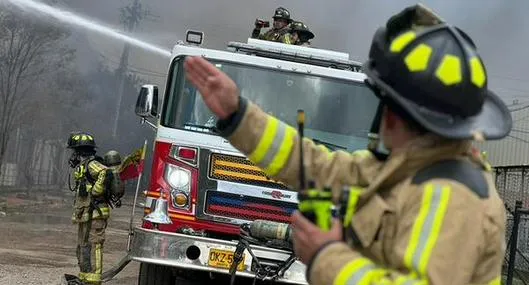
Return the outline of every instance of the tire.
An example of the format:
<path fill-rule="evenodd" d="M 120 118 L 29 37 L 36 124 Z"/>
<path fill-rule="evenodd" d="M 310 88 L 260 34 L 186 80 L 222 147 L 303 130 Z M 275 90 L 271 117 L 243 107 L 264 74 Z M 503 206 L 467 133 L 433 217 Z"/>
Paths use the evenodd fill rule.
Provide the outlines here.
<path fill-rule="evenodd" d="M 205 283 L 198 283 L 190 278 L 194 275 L 190 272 L 187 272 L 185 275 L 184 272 L 177 271 L 170 267 L 161 265 L 146 263 L 141 263 L 139 272 L 138 281 L 138 285 L 194 285 L 207 284 Z M 176 276 L 175 272 L 181 272 Z"/>
<path fill-rule="evenodd" d="M 138 281 L 138 285 L 176 285 L 175 282 L 176 280 L 172 270 L 170 267 L 160 265 L 145 263 L 141 263 L 139 272 Z"/>

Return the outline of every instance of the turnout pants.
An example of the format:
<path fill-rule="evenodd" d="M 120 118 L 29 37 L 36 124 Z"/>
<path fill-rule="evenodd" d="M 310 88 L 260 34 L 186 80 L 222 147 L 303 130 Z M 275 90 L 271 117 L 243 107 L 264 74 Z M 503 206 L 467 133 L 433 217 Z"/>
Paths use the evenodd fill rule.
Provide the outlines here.
<path fill-rule="evenodd" d="M 77 257 L 80 270 L 79 277 L 82 281 L 88 284 L 101 284 L 101 276 L 103 268 L 103 246 L 105 239 L 105 232 L 107 225 L 107 219 L 94 219 L 90 222 L 83 222 L 78 224 L 78 236 Z"/>

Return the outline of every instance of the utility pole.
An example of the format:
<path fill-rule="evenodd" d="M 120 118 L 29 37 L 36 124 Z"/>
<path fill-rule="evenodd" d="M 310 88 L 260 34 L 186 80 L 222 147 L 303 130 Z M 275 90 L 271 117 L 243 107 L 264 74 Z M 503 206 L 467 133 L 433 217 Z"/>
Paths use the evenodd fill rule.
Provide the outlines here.
<path fill-rule="evenodd" d="M 115 73 L 118 75 L 119 82 L 117 96 L 118 94 L 118 98 L 114 123 L 113 132 L 113 137 L 116 138 L 117 134 L 118 124 L 120 113 L 122 99 L 124 95 L 125 83 L 127 79 L 127 74 L 128 60 L 130 48 L 130 44 L 126 42 L 122 53 L 119 66 Z M 121 17 L 120 21 L 124 26 L 125 31 L 128 33 L 132 33 L 139 24 L 146 14 L 141 5 L 139 0 L 133 0 L 133 2 L 128 6 L 121 8 Z"/>

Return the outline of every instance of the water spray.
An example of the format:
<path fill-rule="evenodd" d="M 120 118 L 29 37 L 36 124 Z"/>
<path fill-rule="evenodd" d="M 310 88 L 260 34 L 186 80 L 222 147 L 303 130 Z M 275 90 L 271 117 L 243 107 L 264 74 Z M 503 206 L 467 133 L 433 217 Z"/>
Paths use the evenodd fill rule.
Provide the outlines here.
<path fill-rule="evenodd" d="M 43 13 L 60 21 L 108 36 L 112 38 L 127 42 L 135 46 L 155 53 L 167 57 L 171 57 L 171 52 L 168 50 L 157 46 L 123 34 L 115 30 L 100 24 L 94 21 L 65 10 L 47 5 L 37 1 L 29 0 L 7 0 L 11 3 L 24 10 L 30 9 L 36 12 Z"/>

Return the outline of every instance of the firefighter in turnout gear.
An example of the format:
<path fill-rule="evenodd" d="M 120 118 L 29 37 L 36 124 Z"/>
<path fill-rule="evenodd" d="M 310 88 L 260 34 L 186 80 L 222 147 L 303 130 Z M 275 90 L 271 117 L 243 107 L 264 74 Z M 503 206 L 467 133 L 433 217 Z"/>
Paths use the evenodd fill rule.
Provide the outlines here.
<path fill-rule="evenodd" d="M 290 24 L 292 37 L 295 45 L 307 46 L 307 47 L 311 45 L 310 40 L 314 38 L 315 36 L 310 30 L 307 25 L 302 22 L 298 21 L 294 21 Z"/>
<path fill-rule="evenodd" d="M 79 278 L 84 284 L 101 284 L 101 277 L 103 266 L 103 246 L 105 239 L 105 232 L 110 212 L 108 201 L 106 194 L 109 183 L 112 183 L 109 169 L 105 166 L 102 158 L 96 156 L 96 145 L 93 137 L 89 133 L 79 132 L 70 135 L 68 140 L 67 147 L 73 151 L 69 162 L 73 170 L 75 185 L 70 189 L 75 192 L 74 212 L 71 220 L 78 225 L 78 239 L 77 252 L 78 264 L 80 269 Z"/>
<path fill-rule="evenodd" d="M 268 27 L 269 23 L 260 19 L 256 19 L 255 23 L 255 27 L 252 33 L 252 38 L 283 43 L 288 44 L 295 44 L 290 33 L 290 29 L 289 25 L 292 21 L 289 11 L 282 7 L 278 7 L 275 11 L 274 17 L 273 28 L 272 28 L 263 34 L 261 34 L 261 28 Z"/>
<path fill-rule="evenodd" d="M 294 251 L 307 266 L 307 281 L 315 285 L 342 284 L 499 284 L 505 248 L 505 210 L 487 166 L 472 153 L 472 140 L 502 139 L 510 132 L 512 125 L 511 115 L 502 100 L 487 87 L 487 74 L 482 60 L 469 36 L 459 29 L 447 23 L 421 4 L 407 8 L 392 17 L 374 35 L 368 59 L 362 68 L 367 76 L 366 83 L 380 100 L 380 115 L 372 124 L 379 126 L 379 141 L 389 152 L 383 156 L 375 148 L 350 154 L 344 151 L 332 152 L 306 138 L 301 141 L 296 129 L 269 115 L 249 100 L 240 96 L 236 84 L 224 73 L 201 57 L 189 57 L 185 64 L 188 79 L 197 87 L 209 108 L 219 117 L 217 126 L 221 135 L 262 169 L 270 177 L 298 189 L 300 185 L 300 152 L 303 156 L 306 181 L 313 181 L 317 189 L 331 188 L 333 201 L 338 203 L 345 187 L 354 186 L 357 200 L 346 205 L 351 214 L 341 222 L 335 220 L 331 229 L 325 232 L 296 211 L 292 217 Z"/>

